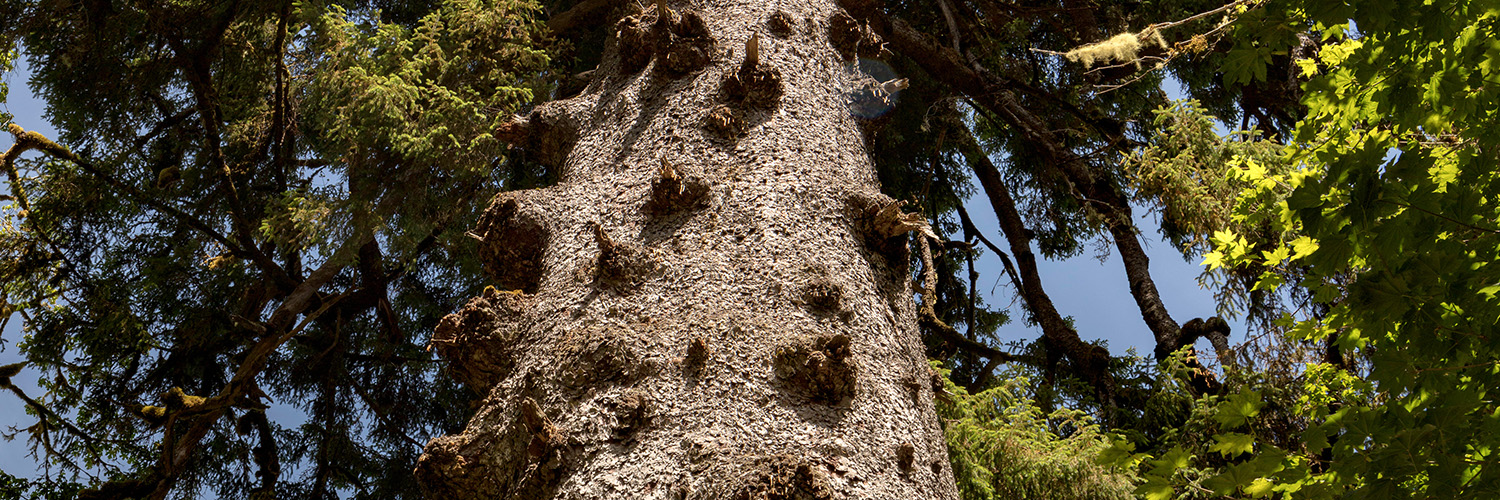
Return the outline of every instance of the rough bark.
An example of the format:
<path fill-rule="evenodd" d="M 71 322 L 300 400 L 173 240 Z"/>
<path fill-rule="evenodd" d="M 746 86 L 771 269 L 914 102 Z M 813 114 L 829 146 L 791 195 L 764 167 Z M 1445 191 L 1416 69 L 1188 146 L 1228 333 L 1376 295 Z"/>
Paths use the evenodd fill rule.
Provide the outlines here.
<path fill-rule="evenodd" d="M 957 498 L 918 332 L 908 268 L 906 231 L 923 229 L 881 194 L 845 96 L 864 82 L 849 71 L 829 41 L 828 20 L 837 12 L 832 0 L 777 4 L 744 0 L 694 2 L 695 12 L 654 7 L 621 20 L 614 45 L 582 94 L 533 114 L 569 118 L 547 120 L 562 142 L 522 133 L 530 142 L 565 145 L 558 186 L 499 195 L 475 231 L 488 271 L 502 282 L 444 320 L 432 342 L 463 382 L 486 397 L 464 432 L 429 441 L 416 471 L 429 498 Z M 751 35 L 759 33 L 754 60 L 746 61 Z"/>

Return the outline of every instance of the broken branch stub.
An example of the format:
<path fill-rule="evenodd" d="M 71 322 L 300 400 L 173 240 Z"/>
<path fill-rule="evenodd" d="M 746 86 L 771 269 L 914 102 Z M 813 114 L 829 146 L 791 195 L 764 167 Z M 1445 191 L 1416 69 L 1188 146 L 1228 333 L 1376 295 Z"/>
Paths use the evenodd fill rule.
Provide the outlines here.
<path fill-rule="evenodd" d="M 871 27 L 858 21 L 845 10 L 841 9 L 830 17 L 828 25 L 828 36 L 831 44 L 844 61 L 853 61 L 856 57 L 877 58 L 884 59 L 893 55 L 885 48 L 885 43 L 874 31 Z"/>
<path fill-rule="evenodd" d="M 720 136 L 730 139 L 736 139 L 745 132 L 746 124 L 741 111 L 732 106 L 721 104 L 712 109 L 705 117 L 704 124 L 707 129 Z"/>
<path fill-rule="evenodd" d="M 818 337 L 800 336 L 777 349 L 773 367 L 776 374 L 788 388 L 818 403 L 830 405 L 840 405 L 854 397 L 856 389 L 856 366 L 851 356 L 850 337 L 841 333 Z"/>
<path fill-rule="evenodd" d="M 526 115 L 516 115 L 495 129 L 494 134 L 497 139 L 522 149 L 537 162 L 550 167 L 561 166 L 579 138 L 579 125 L 570 108 L 568 101 L 553 101 L 538 106 Z"/>
<path fill-rule="evenodd" d="M 532 297 L 518 292 L 505 292 L 487 286 L 483 295 L 472 299 L 457 312 L 445 316 L 436 328 L 429 345 L 440 357 L 448 362 L 450 371 L 459 381 L 479 395 L 486 395 L 494 385 L 509 375 L 515 366 L 523 313 L 530 304 Z"/>
<path fill-rule="evenodd" d="M 594 270 L 595 279 L 601 284 L 614 287 L 629 286 L 637 284 L 648 275 L 659 268 L 657 260 L 653 257 L 648 249 L 632 243 L 617 241 L 606 233 L 601 224 L 596 222 L 592 224 L 594 238 L 599 249 L 599 254 L 596 260 Z"/>
<path fill-rule="evenodd" d="M 642 430 L 650 424 L 654 404 L 648 392 L 638 388 L 626 391 L 624 395 L 610 405 L 614 411 L 616 422 L 612 430 L 612 439 L 616 441 L 628 441 L 633 439 L 636 433 Z"/>
<path fill-rule="evenodd" d="M 684 369 L 691 374 L 697 374 L 705 367 L 712 354 L 712 350 L 708 345 L 704 337 L 699 336 L 692 339 L 687 349 L 683 362 Z"/>
<path fill-rule="evenodd" d="M 930 226 L 922 215 L 918 213 L 905 213 L 900 210 L 906 203 L 906 201 L 892 201 L 880 209 L 873 218 L 873 229 L 880 238 L 891 238 L 908 232 L 917 231 L 923 236 L 940 241 L 938 237 L 933 233 Z"/>
<path fill-rule="evenodd" d="M 779 10 L 767 20 L 767 26 L 772 34 L 780 38 L 788 38 L 795 34 L 797 20 L 785 11 Z"/>
<path fill-rule="evenodd" d="M 670 76 L 679 76 L 699 70 L 712 61 L 717 53 L 717 42 L 711 35 L 700 14 L 693 10 L 684 10 L 680 14 L 665 6 L 664 2 L 657 2 L 657 18 L 653 28 L 655 39 L 655 52 L 659 55 L 658 68 L 664 71 Z"/>
<path fill-rule="evenodd" d="M 762 499 L 832 500 L 835 496 L 835 490 L 830 486 L 826 471 L 822 466 L 806 459 L 787 454 L 781 454 L 759 460 L 749 472 L 738 475 L 744 483 L 732 498 L 736 500 L 743 499 Z"/>
<path fill-rule="evenodd" d="M 651 30 L 643 18 L 644 14 L 638 14 L 623 18 L 617 23 L 615 32 L 619 45 L 618 53 L 620 60 L 622 73 L 635 73 L 645 68 L 649 63 L 654 53 L 654 47 L 651 37 Z"/>
<path fill-rule="evenodd" d="M 846 61 L 853 60 L 857 55 L 856 50 L 860 37 L 860 25 L 848 12 L 841 9 L 829 18 L 828 36 L 830 42 L 841 57 Z"/>
<path fill-rule="evenodd" d="M 904 442 L 896 448 L 896 459 L 898 467 L 904 472 L 911 472 L 915 461 L 915 447 L 909 442 Z"/>
<path fill-rule="evenodd" d="M 522 401 L 521 409 L 522 419 L 527 431 L 531 438 L 527 448 L 528 454 L 534 459 L 539 459 L 558 444 L 560 435 L 559 429 L 545 415 L 535 399 L 528 397 Z"/>
<path fill-rule="evenodd" d="M 724 83 L 724 90 L 729 102 L 742 102 L 752 105 L 774 107 L 779 101 L 783 93 L 783 83 L 780 71 L 761 58 L 761 42 L 758 32 L 749 38 L 746 43 L 746 57 L 736 72 L 727 77 Z"/>
<path fill-rule="evenodd" d="M 645 207 L 647 213 L 657 216 L 667 215 L 696 207 L 705 197 L 709 190 L 709 185 L 699 176 L 680 167 L 675 167 L 663 157 L 658 177 L 653 183 L 650 196 Z"/>

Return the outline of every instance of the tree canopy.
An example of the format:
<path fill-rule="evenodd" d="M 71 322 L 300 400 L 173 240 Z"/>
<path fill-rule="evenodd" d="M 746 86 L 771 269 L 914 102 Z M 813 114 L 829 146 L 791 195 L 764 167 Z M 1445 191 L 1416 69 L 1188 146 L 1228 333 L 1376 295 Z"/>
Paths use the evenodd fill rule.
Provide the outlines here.
<path fill-rule="evenodd" d="M 1323 40 L 1319 51 L 1295 61 L 1304 83 L 1304 116 L 1281 142 L 1281 154 L 1268 160 L 1239 156 L 1222 174 L 1244 185 L 1229 213 L 1230 223 L 1213 233 L 1205 264 L 1217 274 L 1255 274 L 1253 289 L 1297 299 L 1269 311 L 1275 333 L 1285 336 L 1284 353 L 1315 345 L 1307 364 L 1282 372 L 1244 373 L 1244 382 L 1220 400 L 1199 403 L 1213 417 L 1213 442 L 1174 446 L 1153 461 L 1143 493 L 1150 498 L 1174 498 L 1185 491 L 1179 469 L 1201 463 L 1187 457 L 1214 454 L 1227 461 L 1200 483 L 1215 494 L 1308 498 L 1361 497 L 1488 498 L 1497 494 L 1493 395 L 1498 359 L 1489 339 L 1497 325 L 1495 258 L 1496 213 L 1494 67 L 1500 48 L 1496 35 L 1496 5 L 1488 2 L 1402 3 L 1271 2 L 1264 6 L 1269 22 L 1242 25 L 1235 51 L 1271 53 L 1286 49 L 1284 33 L 1305 33 Z"/>
<path fill-rule="evenodd" d="M 1500 320 L 1497 221 L 1495 61 L 1500 61 L 1495 2 L 1240 0 L 1229 2 L 1049 2 L 842 0 L 846 14 L 818 28 L 850 37 L 856 70 L 879 82 L 907 79 L 895 98 L 859 117 L 887 194 L 920 208 L 939 238 L 912 255 L 929 358 L 938 362 L 950 457 L 965 497 L 1173 498 L 1490 497 L 1498 495 L 1495 327 Z M 425 347 L 437 320 L 486 287 L 468 230 L 492 194 L 554 183 L 553 151 L 506 134 L 510 117 L 578 91 L 615 38 L 614 21 L 639 7 L 592 0 L 509 0 L 253 2 L 3 2 L 0 11 L 5 66 L 24 56 L 58 137 L 44 137 L 12 122 L 0 223 L 0 321 L 21 316 L 26 336 L 12 340 L 42 377 L 43 394 L 25 395 L 8 382 L 22 367 L 0 367 L 0 384 L 22 399 L 38 423 L 19 431 L 49 468 L 36 480 L 0 473 L 0 493 L 19 498 L 143 498 L 163 484 L 178 496 L 358 498 L 417 497 L 410 471 L 425 439 L 462 428 L 476 396 L 457 385 Z M 1115 357 L 1053 305 L 1036 263 L 1101 247 L 1117 253 L 1155 348 L 1148 357 Z M 1153 280 L 1135 221 L 1142 208 L 1160 217 L 1162 235 L 1206 268 L 1202 281 L 1217 291 L 1219 311 L 1167 311 Z M 983 302 L 974 260 L 988 253 L 1003 260 L 1004 280 L 1020 298 L 1012 308 Z M 988 202 L 1002 233 L 980 234 L 964 205 L 969 198 Z M 1231 346 L 1224 315 L 1249 318 L 1248 340 Z M 269 404 L 300 408 L 306 421 L 267 419 Z M 1166 88 L 1180 82 L 1191 101 L 1168 102 Z M 1022 339 L 1000 333 L 1012 321 L 1030 333 Z"/>
<path fill-rule="evenodd" d="M 35 90 L 46 101 L 57 142 L 11 124 L 16 144 L 5 157 L 8 185 L 6 225 L 0 235 L 0 309 L 22 315 L 27 333 L 20 345 L 32 367 L 42 370 L 44 394 L 28 402 L 41 423 L 25 430 L 39 457 L 65 473 L 34 484 L 64 497 L 84 485 L 102 485 L 95 495 L 143 495 L 159 476 L 176 479 L 178 491 L 323 498 L 340 489 L 378 497 L 413 491 L 410 471 L 423 436 L 462 425 L 467 394 L 438 372 L 422 341 L 437 320 L 483 286 L 465 231 L 488 194 L 537 181 L 536 168 L 497 169 L 504 147 L 493 134 L 495 125 L 546 90 L 541 74 L 549 64 L 536 5 L 524 2 L 454 1 L 435 6 L 364 3 L 198 2 L 163 4 L 8 2 L 0 9 L 9 55 L 24 46 Z M 268 422 L 264 410 L 268 404 L 293 405 L 307 414 L 306 422 Z M 28 148 L 47 153 L 36 160 L 16 158 Z M 289 472 L 311 465 L 305 478 Z"/>

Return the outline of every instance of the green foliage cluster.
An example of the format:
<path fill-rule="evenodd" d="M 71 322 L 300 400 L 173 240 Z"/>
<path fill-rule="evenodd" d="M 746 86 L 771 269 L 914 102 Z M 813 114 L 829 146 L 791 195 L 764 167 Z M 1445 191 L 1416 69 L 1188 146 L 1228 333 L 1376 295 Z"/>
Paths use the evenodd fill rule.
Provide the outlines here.
<path fill-rule="evenodd" d="M 1139 493 L 1153 499 L 1203 494 L 1209 497 L 1329 498 L 1492 498 L 1500 494 L 1500 470 L 1495 459 L 1500 417 L 1493 403 L 1500 378 L 1500 355 L 1493 340 L 1500 317 L 1499 219 L 1500 176 L 1496 175 L 1497 66 L 1500 56 L 1500 6 L 1492 2 L 1307 2 L 1267 1 L 1262 18 L 1276 21 L 1241 25 L 1236 51 L 1277 52 L 1294 39 L 1277 33 L 1302 33 L 1321 38 L 1321 49 L 1295 61 L 1304 78 L 1306 113 L 1280 153 L 1279 169 L 1241 154 L 1226 171 L 1245 187 L 1236 198 L 1226 228 L 1215 232 L 1204 263 L 1216 273 L 1259 272 L 1253 289 L 1308 297 L 1302 307 L 1284 309 L 1275 325 L 1289 347 L 1318 346 L 1298 357 L 1298 369 L 1270 377 L 1247 373 L 1222 396 L 1195 401 L 1195 410 L 1213 418 L 1212 444 L 1168 444 L 1137 455 L 1117 446 L 1113 458 L 1145 464 Z M 1186 481 L 1181 470 L 1194 470 L 1202 480 Z M 1260 78 L 1252 64 L 1244 78 Z"/>
<path fill-rule="evenodd" d="M 1131 498 L 1134 477 L 1124 467 L 1100 465 L 1094 458 L 1109 446 L 1109 439 L 1090 418 L 1078 410 L 1060 409 L 1046 414 L 1023 391 L 1032 384 L 1024 377 L 1004 380 L 989 389 L 973 394 L 949 380 L 949 371 L 936 361 L 932 364 L 945 385 L 936 402 L 956 479 L 963 498 L 974 500 L 1018 498 L 1081 499 L 1116 499 Z"/>
<path fill-rule="evenodd" d="M 532 101 L 543 83 L 535 72 L 547 67 L 550 58 L 530 41 L 545 31 L 535 16 L 540 14 L 538 5 L 521 1 L 452 0 L 444 3 L 414 27 L 352 18 L 346 9 L 335 4 L 308 26 L 318 35 L 308 41 L 307 57 L 317 65 L 305 88 L 307 109 L 319 110 L 305 120 L 321 131 L 310 139 L 310 148 L 329 156 L 349 155 L 352 169 L 367 161 L 378 162 L 380 154 L 392 154 L 403 160 L 425 165 L 444 155 L 457 155 L 454 160 L 442 162 L 446 168 L 484 169 L 503 152 L 503 145 L 490 133 L 517 108 Z"/>
<path fill-rule="evenodd" d="M 471 241 L 462 235 L 490 195 L 532 178 L 505 162 L 505 150 L 489 131 L 549 88 L 543 77 L 550 63 L 538 4 L 524 0 L 225 2 L 59 2 L 7 0 L 0 3 L 0 50 L 15 57 L 23 51 L 62 147 L 7 163 L 6 195 L 0 208 L 0 319 L 19 313 L 26 329 L 18 346 L 43 389 L 27 407 L 39 422 L 20 431 L 46 469 L 30 482 L 5 476 L 4 488 L 39 498 L 72 498 L 82 486 L 215 493 L 226 498 L 274 494 L 286 498 L 390 498 L 417 494 L 410 472 L 426 438 L 462 427 L 473 396 L 446 377 L 424 344 L 437 320 L 484 286 Z M 202 405 L 171 405 L 168 389 L 207 399 Z M 267 405 L 279 405 L 268 424 L 256 423 Z M 188 462 L 168 460 L 162 448 L 179 450 Z"/>
<path fill-rule="evenodd" d="M 1242 192 L 1255 186 L 1263 196 L 1284 196 L 1287 191 L 1265 176 L 1290 174 L 1292 166 L 1282 154 L 1283 146 L 1252 131 L 1235 131 L 1221 137 L 1215 129 L 1216 120 L 1198 100 L 1180 100 L 1156 111 L 1156 130 L 1149 143 L 1122 158 L 1135 200 L 1159 215 L 1161 234 L 1189 259 L 1207 256 L 1206 264 L 1217 264 L 1220 255 L 1213 252 L 1214 238 L 1234 233 L 1255 241 L 1267 241 L 1279 235 L 1279 230 L 1264 220 L 1235 217 Z M 1301 267 L 1281 265 L 1251 265 L 1206 269 L 1199 283 L 1215 286 L 1220 313 L 1229 316 L 1247 313 L 1251 325 L 1261 330 L 1276 329 L 1275 321 L 1286 308 L 1307 305 L 1305 294 L 1278 293 L 1261 279 L 1269 274 L 1291 280 Z M 1274 250 L 1268 243 L 1254 248 L 1247 243 L 1244 252 Z"/>
<path fill-rule="evenodd" d="M 1214 130 L 1215 120 L 1197 100 L 1183 100 L 1155 111 L 1155 130 L 1148 144 L 1124 157 L 1124 166 L 1136 199 L 1154 209 L 1161 216 L 1161 231 L 1168 240 L 1186 253 L 1201 254 L 1210 251 L 1209 235 L 1222 230 L 1252 231 L 1252 228 L 1235 225 L 1231 216 L 1238 193 L 1249 186 L 1231 173 L 1226 173 L 1226 166 L 1239 164 L 1243 170 L 1259 166 L 1280 166 L 1279 146 L 1268 141 L 1254 140 L 1253 132 L 1241 132 L 1223 138 Z"/>

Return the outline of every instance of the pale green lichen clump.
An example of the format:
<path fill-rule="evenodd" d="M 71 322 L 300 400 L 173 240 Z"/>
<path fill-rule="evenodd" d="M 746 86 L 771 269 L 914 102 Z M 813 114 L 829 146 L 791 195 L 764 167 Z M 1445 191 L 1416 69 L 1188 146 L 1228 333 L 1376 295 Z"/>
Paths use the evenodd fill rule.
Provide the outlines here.
<path fill-rule="evenodd" d="M 1066 52 L 1064 56 L 1070 61 L 1081 62 L 1085 68 L 1092 68 L 1096 62 L 1107 63 L 1120 63 L 1134 61 L 1139 66 L 1137 55 L 1143 46 L 1156 45 L 1164 48 L 1168 45 L 1157 30 L 1149 28 L 1139 34 L 1131 33 L 1122 33 L 1104 41 L 1085 45 Z"/>

